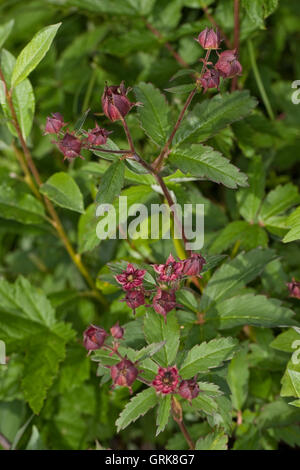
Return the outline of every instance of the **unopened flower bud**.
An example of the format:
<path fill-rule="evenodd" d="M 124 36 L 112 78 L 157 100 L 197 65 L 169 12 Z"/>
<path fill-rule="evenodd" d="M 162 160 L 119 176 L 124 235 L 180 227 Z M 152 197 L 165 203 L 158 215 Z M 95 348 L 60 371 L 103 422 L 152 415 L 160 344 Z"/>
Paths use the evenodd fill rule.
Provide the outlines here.
<path fill-rule="evenodd" d="M 199 387 L 195 378 L 187 380 L 183 380 L 180 384 L 178 390 L 178 392 L 181 396 L 189 401 L 193 400 L 192 399 L 197 397 L 199 393 L 200 392 Z"/>
<path fill-rule="evenodd" d="M 83 340 L 84 346 L 88 351 L 100 349 L 103 345 L 108 334 L 103 328 L 98 327 L 94 325 L 91 325 L 84 331 L 83 336 Z"/>
<path fill-rule="evenodd" d="M 218 49 L 220 45 L 221 39 L 220 35 L 217 29 L 216 33 L 212 28 L 205 28 L 199 35 L 197 39 L 196 39 L 203 48 L 207 50 L 208 49 Z"/>
<path fill-rule="evenodd" d="M 200 80 L 201 86 L 203 87 L 203 91 L 204 93 L 210 88 L 218 88 L 220 83 L 220 75 L 218 71 L 214 69 L 207 69 Z"/>
<path fill-rule="evenodd" d="M 116 324 L 111 327 L 110 331 L 112 335 L 115 339 L 122 339 L 124 335 L 124 330 L 119 324 L 119 322 L 116 323 Z"/>
<path fill-rule="evenodd" d="M 44 135 L 51 134 L 58 134 L 62 127 L 63 127 L 67 124 L 65 123 L 64 122 L 63 117 L 60 113 L 56 112 L 58 113 L 52 113 L 51 116 L 53 117 L 47 117 L 46 125 L 45 128 Z"/>
<path fill-rule="evenodd" d="M 190 257 L 183 261 L 184 264 L 183 269 L 183 273 L 187 276 L 195 276 L 199 275 L 203 267 L 203 266 L 206 262 L 204 258 L 199 254 L 195 253 L 193 253 Z"/>
<path fill-rule="evenodd" d="M 119 120 L 127 115 L 130 110 L 136 103 L 131 103 L 127 96 L 130 89 L 126 89 L 123 82 L 118 86 L 105 86 L 104 92 L 102 96 L 102 106 L 104 114 L 112 121 Z"/>
<path fill-rule="evenodd" d="M 57 144 L 60 151 L 61 151 L 65 158 L 64 159 L 72 160 L 77 157 L 83 158 L 80 154 L 82 144 L 81 140 L 76 137 L 73 135 L 67 132 L 63 138 L 63 139 L 58 142 Z"/>
<path fill-rule="evenodd" d="M 218 71 L 223 78 L 231 78 L 237 75 L 241 75 L 242 71 L 242 67 L 240 63 L 237 59 L 237 56 L 236 49 L 232 50 L 227 50 L 222 52 L 219 56 L 219 58 L 215 66 Z"/>
<path fill-rule="evenodd" d="M 133 309 L 133 313 L 135 314 L 135 309 L 145 304 L 145 296 L 143 291 L 141 290 L 134 290 L 130 291 L 127 291 L 125 299 L 122 299 L 125 301 L 129 308 Z"/>
<path fill-rule="evenodd" d="M 107 141 L 107 137 L 111 132 L 108 131 L 100 127 L 96 123 L 96 127 L 89 131 L 87 137 L 88 142 L 93 145 L 98 146 L 105 145 Z"/>
<path fill-rule="evenodd" d="M 157 393 L 167 394 L 175 392 L 179 380 L 179 376 L 178 371 L 176 366 L 172 366 L 174 367 L 169 367 L 165 368 L 159 367 L 158 373 L 152 382 L 152 386 L 156 389 Z"/>
<path fill-rule="evenodd" d="M 176 299 L 175 292 L 172 290 L 169 291 L 163 290 L 159 288 L 156 294 L 153 299 L 153 307 L 155 311 L 163 316 L 166 323 L 166 319 L 167 313 L 176 307 Z"/>
<path fill-rule="evenodd" d="M 110 367 L 111 376 L 113 383 L 113 389 L 116 385 L 128 387 L 131 392 L 131 386 L 136 379 L 138 374 L 138 370 L 132 362 L 125 357 L 122 361 L 115 365 Z"/>
<path fill-rule="evenodd" d="M 295 281 L 295 279 L 292 279 L 292 282 L 286 284 L 289 290 L 290 296 L 291 297 L 295 298 L 300 299 L 300 282 Z"/>

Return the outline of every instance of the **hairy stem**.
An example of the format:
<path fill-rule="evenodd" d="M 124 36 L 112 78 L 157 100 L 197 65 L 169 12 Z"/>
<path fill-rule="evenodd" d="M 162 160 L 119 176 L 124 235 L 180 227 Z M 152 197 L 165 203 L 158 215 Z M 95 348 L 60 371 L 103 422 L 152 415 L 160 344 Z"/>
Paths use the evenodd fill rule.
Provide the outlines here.
<path fill-rule="evenodd" d="M 71 244 L 55 209 L 50 200 L 45 196 L 42 197 L 47 210 L 51 217 L 51 223 L 64 245 L 72 260 L 88 284 L 95 293 L 98 299 L 102 304 L 107 305 L 107 303 L 104 297 L 101 293 L 97 291 L 95 284 L 86 268 L 82 262 L 80 255 L 76 253 Z M 23 170 L 28 178 L 28 184 L 30 180 L 30 185 L 34 193 L 33 186 L 33 181 L 31 175 L 29 180 L 30 171 L 38 187 L 42 186 L 42 181 L 38 171 L 34 163 L 29 149 L 22 134 L 12 99 L 12 90 L 8 90 L 2 70 L 0 68 L 0 78 L 3 83 L 6 99 L 11 113 L 13 125 L 17 133 L 25 158 L 23 159 L 21 164 L 20 156 L 17 155 Z M 25 165 L 27 169 L 25 173 Z"/>
<path fill-rule="evenodd" d="M 247 42 L 249 55 L 252 68 L 258 88 L 268 114 L 271 120 L 274 120 L 275 118 L 269 99 L 265 90 L 265 88 L 260 75 L 255 56 L 253 44 L 250 38 Z"/>
<path fill-rule="evenodd" d="M 193 450 L 195 449 L 195 445 L 185 425 L 183 420 L 181 404 L 179 402 L 173 395 L 172 397 L 171 406 L 173 419 L 178 425 L 185 439 L 188 444 L 190 449 Z"/>

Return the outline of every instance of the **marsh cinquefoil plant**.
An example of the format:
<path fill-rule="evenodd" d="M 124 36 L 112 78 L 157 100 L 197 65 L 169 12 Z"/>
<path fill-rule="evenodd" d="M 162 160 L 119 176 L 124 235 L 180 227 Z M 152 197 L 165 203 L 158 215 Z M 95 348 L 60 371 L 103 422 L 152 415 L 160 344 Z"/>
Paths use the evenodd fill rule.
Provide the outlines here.
<path fill-rule="evenodd" d="M 140 2 L 136 10 L 132 1 L 89 2 L 63 1 L 59 5 L 78 7 L 72 18 L 80 19 L 75 29 L 88 22 L 87 30 L 74 39 L 74 25 L 66 20 L 40 30 L 16 58 L 6 49 L 1 50 L 0 71 L 3 118 L 1 125 L 1 150 L 5 157 L 1 166 L 0 207 L 2 241 L 0 292 L 0 347 L 5 346 L 5 363 L 0 368 L 0 445 L 5 448 L 89 448 L 98 440 L 105 448 L 148 445 L 173 449 L 274 449 L 283 442 L 290 446 L 300 445 L 298 426 L 300 389 L 298 352 L 299 330 L 299 255 L 294 247 L 299 235 L 299 196 L 296 171 L 288 182 L 285 170 L 292 170 L 291 146 L 296 145 L 298 121 L 282 97 L 287 82 L 265 69 L 261 75 L 256 57 L 275 44 L 273 40 L 260 43 L 268 32 L 263 29 L 265 20 L 276 8 L 275 2 L 216 2 L 215 20 L 210 5 L 196 8 L 194 2 Z M 126 196 L 130 204 L 168 203 L 172 216 L 171 234 L 177 226 L 182 238 L 138 239 L 109 239 L 102 242 L 96 235 L 96 205 L 110 204 L 117 208 L 119 195 Z M 176 206 L 200 202 L 205 206 L 205 243 L 202 251 L 190 251 Z M 13 31 L 13 21 L 0 25 L 0 43 Z M 284 38 L 281 34 L 277 53 L 283 71 L 287 58 L 282 59 Z M 29 76 L 49 51 L 45 60 L 31 76 L 39 108 L 34 120 L 35 98 Z M 284 15 L 291 31 L 293 22 L 286 9 Z M 23 431 L 21 441 L 13 440 L 19 428 Z M 233 18 L 234 3 L 234 33 L 226 18 Z M 25 39 L 17 37 L 17 47 Z M 61 7 L 50 3 L 55 12 Z M 118 15 L 125 16 L 124 26 Z M 118 38 L 111 37 L 112 27 Z M 272 79 L 275 91 L 270 93 Z"/>

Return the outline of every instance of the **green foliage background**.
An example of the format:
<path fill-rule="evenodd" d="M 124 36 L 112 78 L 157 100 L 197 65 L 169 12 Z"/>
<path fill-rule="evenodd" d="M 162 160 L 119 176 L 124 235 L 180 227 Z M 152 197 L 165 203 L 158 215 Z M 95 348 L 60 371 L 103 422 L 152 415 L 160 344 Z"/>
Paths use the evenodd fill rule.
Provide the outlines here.
<path fill-rule="evenodd" d="M 17 158 L 18 148 L 5 99 L 1 89 L 0 157 L 0 338 L 6 342 L 8 365 L 0 365 L 0 431 L 16 447 L 22 449 L 80 449 L 95 448 L 132 449 L 186 449 L 186 443 L 171 419 L 164 431 L 155 437 L 156 411 L 152 410 L 118 434 L 115 422 L 130 398 L 127 389 L 110 390 L 110 383 L 99 384 L 96 363 L 87 358 L 82 343 L 82 332 L 90 322 L 109 328 L 117 321 L 128 324 L 128 345 L 139 348 L 145 345 L 140 326 L 146 311 L 141 307 L 135 323 L 126 303 L 120 303 L 121 292 L 111 281 L 106 263 L 119 260 L 164 262 L 170 252 L 177 253 L 172 241 L 137 240 L 134 246 L 119 240 L 100 241 L 96 238 L 93 205 L 102 176 L 110 163 L 84 151 L 85 160 L 65 163 L 49 137 L 42 136 L 46 118 L 52 112 L 62 112 L 67 123 L 76 123 L 89 107 L 85 128 L 93 128 L 95 119 L 113 131 L 112 141 L 121 148 L 128 147 L 121 126 L 109 123 L 102 115 L 100 100 L 105 83 L 118 84 L 123 80 L 135 90 L 138 101 L 153 100 L 155 109 L 162 114 L 159 133 L 147 108 L 129 114 L 128 123 L 139 151 L 151 162 L 168 135 L 170 125 L 178 115 L 187 95 L 165 92 L 169 108 L 154 87 L 162 91 L 173 86 L 169 79 L 181 68 L 164 44 L 168 41 L 191 68 L 199 68 L 199 59 L 203 52 L 193 38 L 210 23 L 205 13 L 206 8 L 232 41 L 234 24 L 232 0 L 50 0 L 2 1 L 0 33 L 1 67 L 8 83 L 18 83 L 20 77 L 12 75 L 14 60 L 36 32 L 47 26 L 62 23 L 45 57 L 26 79 L 17 85 L 13 97 L 21 129 L 43 181 L 41 192 L 53 200 L 71 242 L 83 260 L 108 305 L 93 295 L 49 223 L 43 205 L 30 191 Z M 300 300 L 289 298 L 286 283 L 294 277 L 300 281 L 299 142 L 300 106 L 292 103 L 292 82 L 300 77 L 300 63 L 295 52 L 299 35 L 300 5 L 297 0 L 241 0 L 241 35 L 240 58 L 244 72 L 239 81 L 241 91 L 229 96 L 230 85 L 222 84 L 220 97 L 197 95 L 191 113 L 176 136 L 176 147 L 171 153 L 165 179 L 180 203 L 205 203 L 205 242 L 203 253 L 211 262 L 203 277 L 204 296 L 182 294 L 183 309 L 177 312 L 177 319 L 183 327 L 182 344 L 196 354 L 199 342 L 212 340 L 219 335 L 237 337 L 240 346 L 231 361 L 203 375 L 203 381 L 215 384 L 206 402 L 184 409 L 188 427 L 198 449 L 227 448 L 240 449 L 273 449 L 299 446 L 300 367 L 292 362 L 293 342 L 299 338 Z M 125 193 L 135 202 L 159 202 L 159 195 L 151 190 L 152 177 L 125 168 Z M 176 168 L 192 177 L 189 183 L 171 179 Z M 208 321 L 204 325 L 195 322 L 197 315 L 205 310 Z M 203 156 L 199 142 L 214 148 Z M 158 39 L 147 27 L 148 22 L 162 34 Z M 180 85 L 190 80 L 183 76 L 173 83 Z M 144 122 L 148 138 L 139 124 Z M 219 157 L 220 171 L 214 165 Z M 142 390 L 141 384 L 135 386 L 134 391 Z"/>

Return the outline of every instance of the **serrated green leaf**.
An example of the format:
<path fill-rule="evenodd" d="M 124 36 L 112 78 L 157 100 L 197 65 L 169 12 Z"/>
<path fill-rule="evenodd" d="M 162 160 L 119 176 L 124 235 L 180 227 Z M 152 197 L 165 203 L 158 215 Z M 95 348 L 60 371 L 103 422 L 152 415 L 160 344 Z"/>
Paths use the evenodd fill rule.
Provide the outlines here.
<path fill-rule="evenodd" d="M 236 258 L 224 264 L 213 274 L 206 287 L 200 303 L 201 309 L 206 310 L 215 303 L 227 298 L 234 296 L 236 292 L 259 275 L 267 264 L 274 259 L 274 252 L 271 250 L 264 250 L 257 248 L 245 254 L 243 253 L 239 254 Z"/>
<path fill-rule="evenodd" d="M 172 93 L 179 94 L 183 94 L 191 92 L 195 87 L 195 84 L 193 83 L 188 83 L 190 84 L 186 84 L 178 85 L 173 87 L 167 88 L 165 88 L 165 91 Z"/>
<path fill-rule="evenodd" d="M 58 371 L 59 363 L 65 358 L 65 346 L 68 341 L 73 338 L 74 333 L 66 323 L 57 323 L 54 310 L 45 295 L 34 287 L 25 278 L 19 278 L 13 285 L 2 279 L 0 283 L 0 335 L 9 344 L 13 343 L 26 350 L 26 355 L 22 380 L 22 387 L 24 395 L 34 413 L 39 414 L 48 391 Z"/>
<path fill-rule="evenodd" d="M 174 138 L 174 143 L 176 146 L 184 144 L 197 143 L 202 142 L 213 136 L 220 130 L 232 123 L 241 119 L 249 114 L 256 105 L 257 101 L 249 95 L 249 91 L 236 91 L 230 94 L 218 95 L 211 99 L 196 105 L 190 114 L 180 127 Z"/>
<path fill-rule="evenodd" d="M 240 248 L 248 251 L 255 248 L 260 247 L 266 248 L 268 245 L 268 236 L 265 230 L 257 224 L 252 225 L 245 221 L 237 220 L 239 221 L 234 221 L 228 224 L 220 233 L 209 248 L 209 253 L 221 253 L 225 251 L 232 246 L 238 241 L 240 245 Z"/>
<path fill-rule="evenodd" d="M 125 166 L 123 161 L 119 160 L 110 165 L 107 171 L 103 175 L 101 179 L 100 186 L 98 192 L 96 196 L 96 201 L 99 205 L 102 204 L 109 204 L 113 203 L 114 199 L 119 195 L 122 189 L 124 182 L 124 178 Z"/>
<path fill-rule="evenodd" d="M 217 412 L 218 408 L 218 405 L 214 398 L 205 393 L 200 393 L 196 398 L 192 399 L 191 404 L 189 408 L 191 407 L 193 411 L 199 411 L 203 412 L 208 415 L 212 415 Z"/>
<path fill-rule="evenodd" d="M 300 367 L 299 363 L 295 364 L 291 361 L 290 361 L 284 374 L 281 381 L 282 385 L 280 395 L 284 397 L 293 397 L 300 398 Z"/>
<path fill-rule="evenodd" d="M 130 424 L 135 421 L 140 417 L 143 416 L 152 408 L 157 404 L 158 400 L 155 390 L 151 387 L 150 387 L 139 393 L 129 401 L 120 415 L 116 422 L 117 432 L 119 432 L 124 429 Z"/>
<path fill-rule="evenodd" d="M 142 82 L 137 86 L 134 89 L 137 100 L 142 103 L 142 106 L 138 107 L 138 113 L 140 124 L 143 129 L 152 140 L 159 146 L 163 145 L 167 139 L 169 126 L 169 106 L 163 94 L 151 84 Z"/>
<path fill-rule="evenodd" d="M 15 220 L 24 224 L 40 224 L 45 222 L 45 212 L 42 203 L 26 190 L 26 188 L 18 182 L 13 180 L 9 182 L 3 182 L 0 186 L 0 216 L 7 219 Z"/>
<path fill-rule="evenodd" d="M 212 368 L 219 367 L 224 361 L 228 360 L 232 357 L 237 345 L 237 340 L 229 337 L 225 338 L 221 338 L 212 340 L 208 343 L 204 342 L 199 345 L 194 346 L 188 353 L 180 369 L 179 373 L 184 379 L 188 379 L 194 376 L 200 372 L 205 372 Z"/>
<path fill-rule="evenodd" d="M 159 341 L 164 341 L 167 343 L 152 357 L 164 367 L 173 365 L 176 357 L 179 345 L 180 329 L 175 314 L 171 312 L 167 314 L 167 321 L 166 324 L 162 316 L 156 313 L 148 311 L 144 320 L 144 332 L 146 340 L 150 344 Z"/>
<path fill-rule="evenodd" d="M 91 204 L 80 217 L 78 225 L 78 251 L 80 254 L 93 249 L 100 244 L 101 240 L 97 236 L 96 232 L 96 228 L 98 221 L 96 217 L 96 204 Z"/>
<path fill-rule="evenodd" d="M 207 179 L 224 185 L 230 188 L 237 188 L 237 186 L 247 186 L 247 176 L 236 167 L 230 163 L 228 159 L 224 157 L 218 152 L 213 149 L 213 148 L 201 145 L 193 145 L 186 148 L 177 148 L 169 155 L 169 162 L 177 168 L 184 172 L 200 178 Z"/>
<path fill-rule="evenodd" d="M 23 81 L 37 66 L 44 57 L 49 49 L 61 23 L 51 25 L 44 28 L 37 33 L 30 42 L 26 45 L 17 58 L 12 75 L 11 87 L 14 87 Z"/>
<path fill-rule="evenodd" d="M 245 348 L 235 354 L 228 367 L 227 377 L 227 381 L 231 390 L 233 407 L 237 410 L 242 410 L 247 398 L 248 392 L 249 370 L 249 366 L 247 360 L 247 349 Z"/>
<path fill-rule="evenodd" d="M 219 327 L 221 329 L 226 329 L 247 324 L 249 325 L 265 327 L 290 326 L 297 323 L 291 319 L 293 318 L 294 312 L 288 308 L 282 307 L 281 302 L 277 299 L 271 299 L 261 295 L 247 294 L 246 295 L 234 297 L 217 303 L 215 307 L 220 322 Z"/>
<path fill-rule="evenodd" d="M 83 197 L 81 192 L 77 184 L 73 178 L 67 173 L 64 172 L 54 173 L 40 188 L 41 193 L 45 195 L 56 204 L 60 206 L 71 210 L 77 212 L 82 213 L 84 212 Z"/>
<path fill-rule="evenodd" d="M 32 126 L 35 108 L 35 99 L 33 89 L 29 80 L 26 79 L 12 90 L 12 99 L 19 125 L 24 139 L 26 139 L 30 133 Z M 11 78 L 14 66 L 16 61 L 13 55 L 4 48 L 1 52 L 1 67 L 6 83 L 8 90 L 11 86 Z M 7 125 L 12 135 L 17 136 L 17 131 L 11 122 L 12 118 L 11 114 L 2 85 L 0 88 L 0 100 L 4 114 L 7 120 Z"/>
<path fill-rule="evenodd" d="M 247 171 L 249 186 L 248 188 L 239 189 L 236 195 L 240 213 L 243 218 L 252 224 L 256 220 L 256 216 L 262 203 L 262 200 L 264 196 L 265 180 L 265 172 L 262 160 L 260 156 L 254 156 L 251 160 Z"/>
<path fill-rule="evenodd" d="M 290 227 L 292 227 L 290 229 L 283 239 L 283 242 L 286 243 L 294 241 L 300 239 L 300 205 L 296 210 L 292 212 L 288 218 L 287 217 L 286 224 Z"/>
<path fill-rule="evenodd" d="M 268 194 L 261 208 L 259 215 L 259 220 L 266 225 L 267 225 L 272 218 L 279 215 L 300 201 L 300 197 L 298 192 L 298 188 L 294 185 L 290 183 L 283 186 L 281 184 Z"/>
<path fill-rule="evenodd" d="M 162 432 L 165 428 L 169 420 L 171 409 L 171 395 L 166 395 L 159 398 L 159 403 L 157 415 L 156 426 L 157 424 L 156 436 Z"/>
<path fill-rule="evenodd" d="M 215 432 L 207 435 L 206 437 L 198 439 L 196 443 L 195 449 L 198 450 L 227 450 L 228 446 L 227 447 L 228 441 L 228 436 L 222 432 Z"/>

